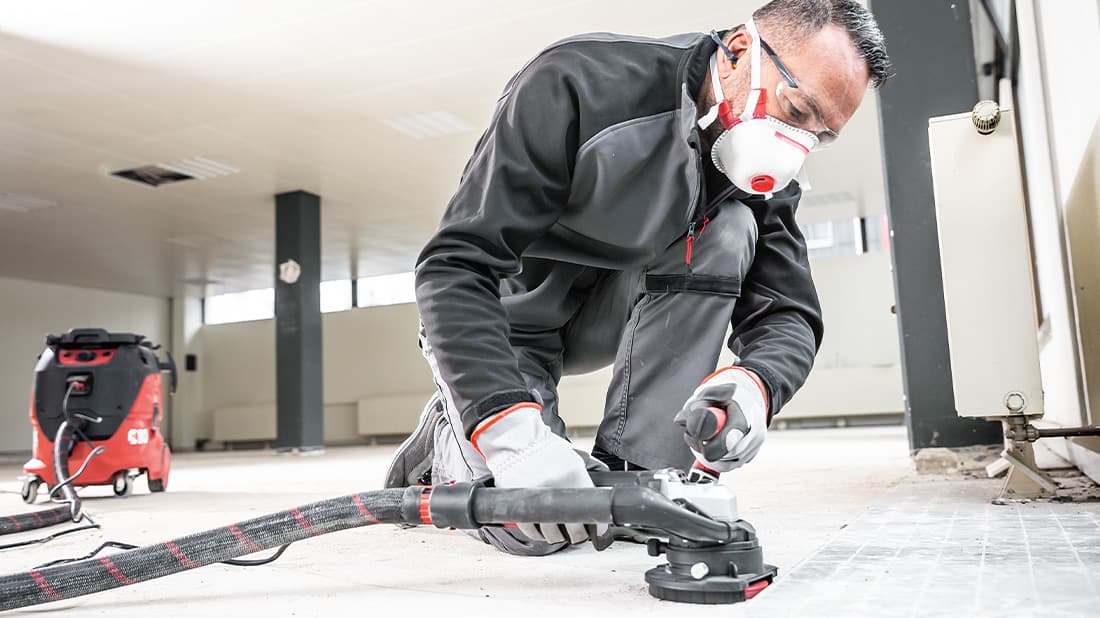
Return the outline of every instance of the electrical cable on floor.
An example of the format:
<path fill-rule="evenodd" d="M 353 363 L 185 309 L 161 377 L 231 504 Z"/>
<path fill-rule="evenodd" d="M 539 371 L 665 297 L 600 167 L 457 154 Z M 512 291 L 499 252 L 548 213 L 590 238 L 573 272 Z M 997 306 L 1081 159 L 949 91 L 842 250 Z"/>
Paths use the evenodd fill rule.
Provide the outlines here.
<path fill-rule="evenodd" d="M 76 562 L 94 557 L 105 549 L 112 548 L 126 550 L 136 549 L 140 546 L 116 541 L 107 541 L 88 554 L 80 557 L 54 560 L 34 567 L 36 569 L 40 569 L 58 565 Z M 245 567 L 260 566 L 272 563 L 280 557 L 291 544 L 289 543 L 280 547 L 270 556 L 265 558 L 244 560 L 240 559 L 233 559 L 221 561 L 222 564 Z M 53 535 L 59 536 L 75 530 Z M 23 543 L 28 544 L 33 542 Z"/>
<path fill-rule="evenodd" d="M 33 545 L 43 544 L 65 535 L 92 529 L 96 529 L 100 528 L 100 524 L 90 524 L 87 525 L 55 533 L 47 536 L 20 542 L 0 545 L 0 551 Z M 85 519 L 90 519 L 85 515 Z"/>

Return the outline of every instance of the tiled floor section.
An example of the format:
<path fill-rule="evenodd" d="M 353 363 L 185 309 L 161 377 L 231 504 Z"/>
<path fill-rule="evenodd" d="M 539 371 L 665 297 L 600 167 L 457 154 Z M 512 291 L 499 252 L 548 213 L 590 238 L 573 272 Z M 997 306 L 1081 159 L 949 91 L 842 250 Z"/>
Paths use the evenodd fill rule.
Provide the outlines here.
<path fill-rule="evenodd" d="M 918 481 L 897 486 L 846 529 L 750 604 L 751 616 L 1073 616 L 1100 617 L 1100 503 L 1032 503 L 997 506 L 989 503 L 996 481 Z"/>

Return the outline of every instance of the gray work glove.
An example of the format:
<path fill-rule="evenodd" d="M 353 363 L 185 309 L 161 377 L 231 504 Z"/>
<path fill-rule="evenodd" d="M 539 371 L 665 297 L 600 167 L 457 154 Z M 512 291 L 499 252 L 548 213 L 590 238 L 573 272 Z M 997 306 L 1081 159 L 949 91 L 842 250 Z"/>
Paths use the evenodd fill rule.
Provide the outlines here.
<path fill-rule="evenodd" d="M 572 447 L 569 442 L 553 433 L 541 419 L 541 406 L 535 403 L 522 403 L 507 409 L 479 423 L 471 437 L 472 444 L 484 457 L 498 487 L 537 487 L 576 488 L 595 487 L 586 468 L 586 462 Z M 540 524 L 522 523 L 517 525 L 519 532 L 533 540 L 554 543 L 569 542 L 574 544 L 584 542 L 588 537 L 583 524 L 575 523 L 561 525 L 549 522 Z"/>
<path fill-rule="evenodd" d="M 685 440 L 697 458 L 695 469 L 716 479 L 719 474 L 739 467 L 754 458 L 764 442 L 768 420 L 766 392 L 758 377 L 740 366 L 730 366 L 711 374 L 695 391 L 673 421 L 684 429 Z"/>

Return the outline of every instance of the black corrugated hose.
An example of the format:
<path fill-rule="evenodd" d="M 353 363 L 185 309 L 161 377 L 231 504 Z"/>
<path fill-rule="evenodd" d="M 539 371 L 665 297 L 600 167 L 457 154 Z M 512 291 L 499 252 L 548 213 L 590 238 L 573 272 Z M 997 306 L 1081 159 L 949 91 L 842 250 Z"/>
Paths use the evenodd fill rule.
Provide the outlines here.
<path fill-rule="evenodd" d="M 404 489 L 387 489 L 360 493 L 315 503 L 164 542 L 110 555 L 0 577 L 0 611 L 66 599 L 133 584 L 239 557 L 327 533 L 374 524 L 403 522 L 401 511 Z"/>
<path fill-rule="evenodd" d="M 9 534 L 34 530 L 70 521 L 79 521 L 80 501 L 72 487 L 72 482 L 83 470 L 87 463 L 87 459 L 77 474 L 69 476 L 69 453 L 71 452 L 77 427 L 67 419 L 60 424 L 55 437 L 53 450 L 55 478 L 61 481 L 50 490 L 51 497 L 59 492 L 63 505 L 49 509 L 7 516 L 0 520 L 0 536 Z M 69 395 L 67 391 L 66 402 Z"/>
<path fill-rule="evenodd" d="M 43 528 L 71 520 L 71 510 L 69 505 L 61 505 L 50 509 L 7 516 L 0 519 L 0 535 L 10 534 Z"/>

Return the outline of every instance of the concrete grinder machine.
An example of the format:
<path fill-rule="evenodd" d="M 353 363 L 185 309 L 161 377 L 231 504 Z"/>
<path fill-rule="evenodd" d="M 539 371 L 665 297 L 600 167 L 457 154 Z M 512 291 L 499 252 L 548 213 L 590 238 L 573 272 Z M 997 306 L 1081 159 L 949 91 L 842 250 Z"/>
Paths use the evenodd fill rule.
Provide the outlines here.
<path fill-rule="evenodd" d="M 468 529 L 549 521 L 585 524 L 596 550 L 604 550 L 616 541 L 644 542 L 651 556 L 665 555 L 668 561 L 644 573 L 651 595 L 669 601 L 702 604 L 730 604 L 751 599 L 775 579 L 777 568 L 765 563 L 754 528 L 738 517 L 736 497 L 728 486 L 709 482 L 692 482 L 682 471 L 668 470 L 634 472 L 591 471 L 595 488 L 494 488 L 490 479 L 431 487 L 419 486 L 368 491 L 323 501 L 142 547 L 108 542 L 82 558 L 52 562 L 0 578 L 0 611 L 73 598 L 218 563 L 245 566 L 263 565 L 277 558 L 293 542 L 337 531 L 376 524 L 429 525 L 444 529 Z M 279 551 L 267 559 L 243 561 L 236 558 L 279 547 Z M 128 550 L 96 558 L 104 547 L 124 548 Z M 606 533 L 598 534 L 601 523 L 608 526 Z"/>

